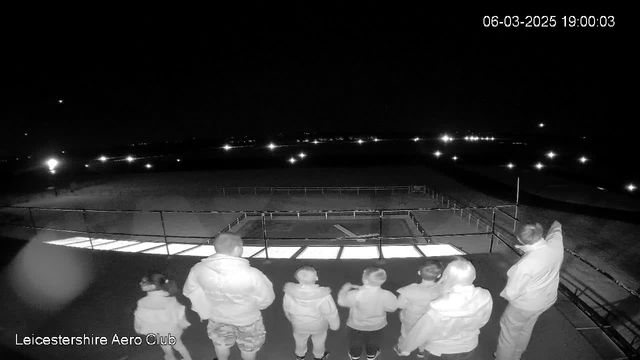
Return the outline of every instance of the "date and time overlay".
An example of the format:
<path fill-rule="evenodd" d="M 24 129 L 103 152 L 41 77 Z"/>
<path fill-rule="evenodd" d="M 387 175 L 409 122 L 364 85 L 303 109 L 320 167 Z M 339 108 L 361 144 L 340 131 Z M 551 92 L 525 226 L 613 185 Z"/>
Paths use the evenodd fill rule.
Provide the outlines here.
<path fill-rule="evenodd" d="M 482 17 L 482 25 L 486 28 L 595 28 L 614 28 L 616 25 L 616 17 L 611 15 L 569 15 L 559 16 L 551 15 L 547 16 L 529 15 L 520 16 L 518 15 L 508 15 L 504 16 L 494 15 L 486 15 Z"/>

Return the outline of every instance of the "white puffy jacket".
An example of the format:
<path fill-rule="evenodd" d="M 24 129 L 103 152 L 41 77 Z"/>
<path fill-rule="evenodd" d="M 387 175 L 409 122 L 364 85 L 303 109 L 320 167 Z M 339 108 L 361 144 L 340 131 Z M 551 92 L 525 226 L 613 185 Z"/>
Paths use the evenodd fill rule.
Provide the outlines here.
<path fill-rule="evenodd" d="M 339 329 L 340 325 L 340 321 L 336 305 L 331 295 L 331 289 L 327 287 L 321 287 L 317 284 L 311 285 L 305 285 L 293 283 L 286 283 L 284 287 L 283 308 L 286 316 L 292 324 L 294 332 L 302 334 L 313 334 L 323 332 L 329 327 L 333 330 Z"/>
<path fill-rule="evenodd" d="M 184 329 L 190 325 L 185 316 L 185 307 L 179 303 L 175 297 L 171 296 L 165 291 L 151 291 L 144 297 L 138 300 L 136 309 L 134 313 L 134 328 L 137 334 L 145 334 L 156 333 L 165 336 L 169 334 L 176 336 L 180 335 Z"/>

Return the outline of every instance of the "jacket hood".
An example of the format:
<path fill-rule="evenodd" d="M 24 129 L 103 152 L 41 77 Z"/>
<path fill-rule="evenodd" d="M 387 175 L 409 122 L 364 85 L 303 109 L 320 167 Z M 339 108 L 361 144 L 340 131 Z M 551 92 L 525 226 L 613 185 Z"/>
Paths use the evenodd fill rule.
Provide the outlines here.
<path fill-rule="evenodd" d="M 316 300 L 321 299 L 331 294 L 331 289 L 328 287 L 321 287 L 316 284 L 310 285 L 306 285 L 289 282 L 284 285 L 284 292 L 292 297 L 297 300 Z"/>
<path fill-rule="evenodd" d="M 202 260 L 201 259 L 201 264 L 214 271 L 220 274 L 225 274 L 237 272 L 236 271 L 241 268 L 249 268 L 250 266 L 249 261 L 243 258 L 222 254 L 215 254 Z"/>
<path fill-rule="evenodd" d="M 488 290 L 471 285 L 469 286 L 455 286 L 441 297 L 431 302 L 430 306 L 432 310 L 444 316 L 451 317 L 464 317 L 472 315 L 492 301 L 491 295 Z"/>

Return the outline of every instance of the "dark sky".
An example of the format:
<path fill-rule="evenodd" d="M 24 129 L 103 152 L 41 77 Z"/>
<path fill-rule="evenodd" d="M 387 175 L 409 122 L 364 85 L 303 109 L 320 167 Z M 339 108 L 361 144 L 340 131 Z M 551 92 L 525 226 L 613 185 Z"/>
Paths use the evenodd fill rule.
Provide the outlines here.
<path fill-rule="evenodd" d="M 543 122 L 559 133 L 620 133 L 632 117 L 638 60 L 634 52 L 636 46 L 622 14 L 615 13 L 616 27 L 601 29 L 568 29 L 562 27 L 561 12 L 556 12 L 558 25 L 554 28 L 484 28 L 481 13 L 471 15 L 406 10 L 403 16 L 381 13 L 376 16 L 341 16 L 339 11 L 321 15 L 309 11 L 278 17 L 219 14 L 208 22 L 193 26 L 167 18 L 152 22 L 138 21 L 134 26 L 116 21 L 21 22 L 19 27 L 6 25 L 3 49 L 0 149 L 34 148 L 39 146 L 72 147 L 251 133 L 255 134 L 300 131 L 444 131 L 463 130 L 525 133 L 535 131 L 535 123 Z"/>

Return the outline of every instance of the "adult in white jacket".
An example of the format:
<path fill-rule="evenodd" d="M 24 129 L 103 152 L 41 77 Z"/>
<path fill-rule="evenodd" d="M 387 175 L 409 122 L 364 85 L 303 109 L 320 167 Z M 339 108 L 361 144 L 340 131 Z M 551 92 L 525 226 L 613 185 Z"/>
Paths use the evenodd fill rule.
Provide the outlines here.
<path fill-rule="evenodd" d="M 335 331 L 340 328 L 340 318 L 329 287 L 321 287 L 315 283 L 318 279 L 316 268 L 309 266 L 303 266 L 296 271 L 295 276 L 299 283 L 286 283 L 284 287 L 283 307 L 285 315 L 292 325 L 293 335 L 296 344 L 295 353 L 298 360 L 304 360 L 308 349 L 307 344 L 310 336 L 313 344 L 313 355 L 316 360 L 326 360 L 330 353 L 324 350 L 328 327 Z"/>
<path fill-rule="evenodd" d="M 445 268 L 441 280 L 443 288 L 443 295 L 439 298 L 432 301 L 425 315 L 420 318 L 404 339 L 399 342 L 395 349 L 398 354 L 406 356 L 420 346 L 424 346 L 426 359 L 459 360 L 474 359 L 474 351 L 477 346 L 480 330 L 489 320 L 493 305 L 492 297 L 488 290 L 473 285 L 476 275 L 475 267 L 468 261 L 462 258 L 453 261 Z"/>
<path fill-rule="evenodd" d="M 534 326 L 539 316 L 551 307 L 556 302 L 559 283 L 559 275 L 564 255 L 563 240 L 561 224 L 557 221 L 552 224 L 546 237 L 543 237 L 543 229 L 540 224 L 532 225 L 525 225 L 519 232 L 517 238 L 523 244 L 517 246 L 525 253 L 518 262 L 509 269 L 507 285 L 500 295 L 509 302 L 500 320 L 501 331 L 499 337 L 498 346 L 495 355 L 497 360 L 519 360 L 526 349 L 530 340 Z"/>
<path fill-rule="evenodd" d="M 250 266 L 249 261 L 242 258 L 243 246 L 242 240 L 238 235 L 224 233 L 219 235 L 214 241 L 216 253 L 193 266 L 186 281 L 183 292 L 192 302 L 192 309 L 199 314 L 202 320 L 208 320 L 208 336 L 213 342 L 218 360 L 228 360 L 231 348 L 236 342 L 244 360 L 255 360 L 257 353 L 265 342 L 266 336 L 261 311 L 271 305 L 275 298 L 272 283 L 261 271 Z"/>

